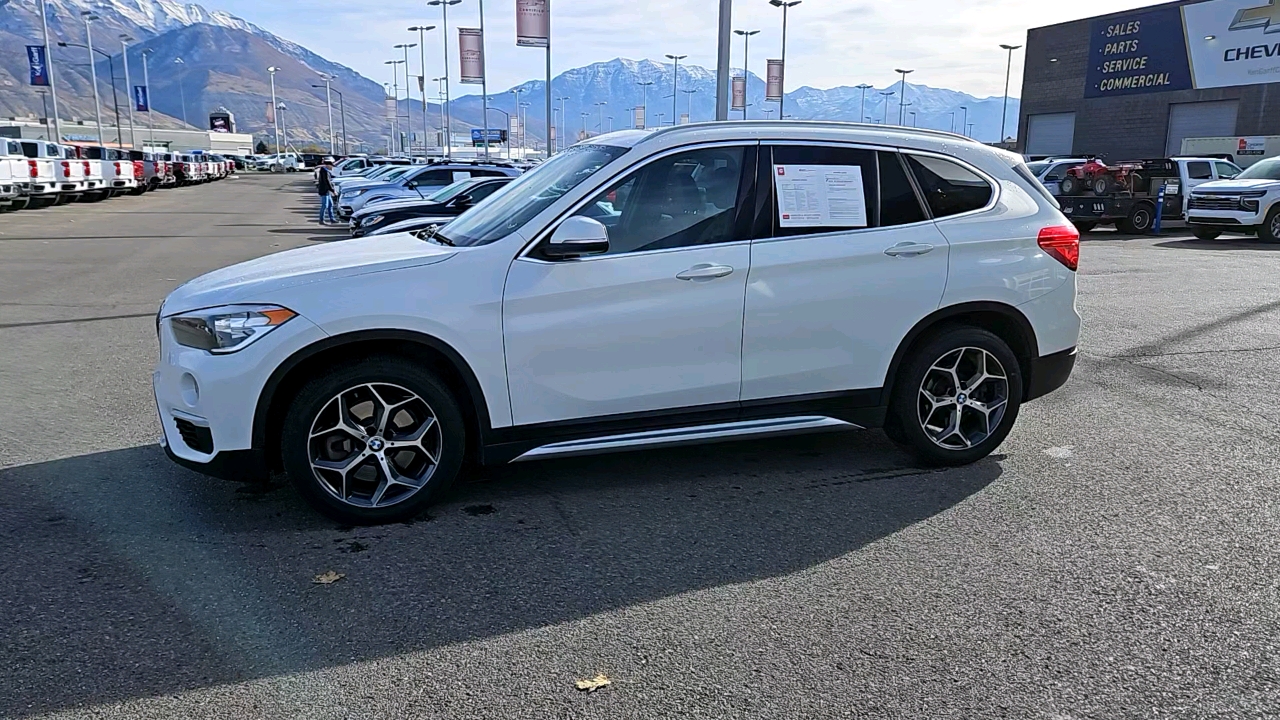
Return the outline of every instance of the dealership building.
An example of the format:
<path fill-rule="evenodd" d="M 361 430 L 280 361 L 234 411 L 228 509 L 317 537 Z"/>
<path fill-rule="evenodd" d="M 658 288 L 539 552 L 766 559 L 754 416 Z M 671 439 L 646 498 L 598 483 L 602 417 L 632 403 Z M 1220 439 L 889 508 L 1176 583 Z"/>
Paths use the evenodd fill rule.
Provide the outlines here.
<path fill-rule="evenodd" d="M 1019 149 L 1030 156 L 1100 155 L 1112 161 L 1178 155 L 1185 138 L 1236 137 L 1241 140 L 1280 135 L 1280 0 L 1201 0 L 1169 3 L 1029 30 L 1019 127 Z"/>

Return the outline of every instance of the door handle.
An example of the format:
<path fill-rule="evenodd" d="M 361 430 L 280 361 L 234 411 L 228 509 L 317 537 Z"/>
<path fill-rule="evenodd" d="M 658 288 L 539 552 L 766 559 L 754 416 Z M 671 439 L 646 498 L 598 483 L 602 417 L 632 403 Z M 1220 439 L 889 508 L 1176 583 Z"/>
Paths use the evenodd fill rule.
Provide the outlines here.
<path fill-rule="evenodd" d="M 934 246 L 926 243 L 918 243 L 904 242 L 886 249 L 883 254 L 893 257 L 913 257 L 926 254 L 934 250 Z"/>
<path fill-rule="evenodd" d="M 734 272 L 734 268 L 729 266 L 722 265 L 700 264 L 693 267 L 676 275 L 677 279 L 689 281 L 703 281 L 710 280 L 727 276 Z"/>

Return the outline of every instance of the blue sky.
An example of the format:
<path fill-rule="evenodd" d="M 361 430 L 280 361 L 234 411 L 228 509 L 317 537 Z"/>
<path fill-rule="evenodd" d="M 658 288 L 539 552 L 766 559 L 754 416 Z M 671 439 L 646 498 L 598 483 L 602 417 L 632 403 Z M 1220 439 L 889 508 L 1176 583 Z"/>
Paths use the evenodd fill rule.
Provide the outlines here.
<path fill-rule="evenodd" d="M 869 82 L 881 87 L 894 80 L 896 66 L 916 69 L 910 81 L 987 96 L 1003 94 L 1005 59 L 1000 43 L 1023 44 L 1027 28 L 1153 4 L 1150 0 L 901 0 L 874 3 L 861 0 L 806 0 L 789 12 L 788 89 L 805 85 L 828 87 Z M 717 0 L 552 0 L 555 72 L 617 57 L 660 59 L 666 53 L 687 54 L 691 63 L 715 67 Z M 391 80 L 385 61 L 402 55 L 392 45 L 417 40 L 405 28 L 416 24 L 440 25 L 440 8 L 427 8 L 423 0 L 309 0 L 305 3 L 252 0 L 204 0 L 209 8 L 229 11 L 380 82 Z M 515 47 L 514 0 L 489 0 L 485 4 L 490 92 L 544 75 L 542 51 Z M 734 28 L 762 30 L 751 42 L 751 70 L 763 77 L 765 59 L 779 55 L 782 12 L 764 0 L 735 0 Z M 478 0 L 467 0 L 449 9 L 451 65 L 456 79 L 456 26 L 476 26 Z M 441 74 L 443 60 L 439 30 L 428 36 L 427 70 L 432 77 Z M 1015 54 L 1012 94 L 1019 94 L 1021 53 Z M 733 65 L 742 64 L 742 41 L 735 37 Z M 415 55 L 410 61 L 416 75 L 418 61 Z"/>

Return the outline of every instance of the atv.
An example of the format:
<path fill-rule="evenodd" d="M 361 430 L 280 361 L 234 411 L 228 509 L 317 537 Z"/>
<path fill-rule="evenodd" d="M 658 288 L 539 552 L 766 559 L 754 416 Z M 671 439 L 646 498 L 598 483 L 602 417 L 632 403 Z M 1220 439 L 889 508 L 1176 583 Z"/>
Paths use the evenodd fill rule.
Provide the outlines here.
<path fill-rule="evenodd" d="M 1093 159 L 1085 164 L 1068 169 L 1060 182 L 1060 191 L 1064 196 L 1082 195 L 1087 189 L 1099 196 L 1107 195 L 1118 190 L 1126 192 L 1135 192 L 1142 178 L 1136 171 L 1143 169 L 1139 165 L 1125 164 L 1110 166 L 1097 159 Z"/>

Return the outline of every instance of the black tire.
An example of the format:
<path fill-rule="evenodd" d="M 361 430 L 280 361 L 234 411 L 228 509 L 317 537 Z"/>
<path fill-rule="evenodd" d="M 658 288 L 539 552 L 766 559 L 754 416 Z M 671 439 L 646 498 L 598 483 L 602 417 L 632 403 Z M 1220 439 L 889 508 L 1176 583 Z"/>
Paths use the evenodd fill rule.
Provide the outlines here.
<path fill-rule="evenodd" d="M 1101 196 L 1109 194 L 1115 189 L 1116 182 L 1114 177 L 1110 175 L 1100 175 L 1092 180 L 1091 187 L 1095 195 Z"/>
<path fill-rule="evenodd" d="M 1133 208 L 1128 217 L 1116 222 L 1117 229 L 1126 234 L 1146 234 L 1151 230 L 1154 220 L 1154 209 L 1146 203 L 1138 203 Z"/>
<path fill-rule="evenodd" d="M 1206 241 L 1210 241 L 1215 240 L 1221 236 L 1222 232 L 1221 230 L 1215 228 L 1199 227 L 1193 227 L 1192 230 L 1193 235 L 1198 239 Z"/>
<path fill-rule="evenodd" d="M 51 207 L 56 204 L 58 200 L 58 196 L 49 196 L 32 197 L 30 201 L 28 207 L 34 209 L 41 209 Z"/>
<path fill-rule="evenodd" d="M 961 325 L 944 328 L 916 346 L 905 360 L 895 379 L 886 426 L 886 434 L 896 443 L 925 463 L 934 466 L 957 466 L 973 463 L 989 455 L 1004 441 L 1016 421 L 1022 397 L 1022 375 L 1018 360 L 1006 343 L 995 334 L 977 327 Z M 923 426 L 930 420 L 939 420 L 947 412 L 943 406 L 922 421 L 923 390 L 927 379 L 933 383 L 936 373 L 930 369 L 943 359 L 962 351 L 971 358 L 977 350 L 985 351 L 999 363 L 1004 371 L 1004 405 L 994 427 L 983 433 L 975 430 L 963 441 L 978 440 L 967 447 L 945 447 L 927 434 Z M 961 408 L 962 430 L 978 417 L 973 398 L 954 396 L 971 411 L 967 414 Z M 974 395 L 990 393 L 999 385 L 988 382 L 975 387 Z M 959 372 L 970 377 L 968 360 L 960 359 Z M 998 403 L 998 393 L 989 396 L 991 405 Z"/>
<path fill-rule="evenodd" d="M 1080 180 L 1071 175 L 1065 175 L 1059 183 L 1059 188 L 1062 195 L 1067 196 L 1073 196 L 1079 193 L 1081 185 Z"/>
<path fill-rule="evenodd" d="M 373 525 L 407 520 L 417 515 L 446 492 L 458 475 L 463 465 L 466 446 L 466 430 L 464 418 L 452 393 L 434 374 L 417 364 L 395 357 L 377 356 L 336 366 L 308 383 L 295 395 L 285 416 L 280 448 L 283 467 L 293 484 L 308 503 L 332 520 L 349 525 Z M 425 402 L 427 411 L 434 416 L 439 443 L 438 462 L 422 487 L 394 504 L 374 508 L 357 506 L 338 498 L 337 494 L 327 489 L 312 467 L 311 451 L 323 452 L 318 445 L 313 449 L 312 430 L 335 397 L 367 384 L 392 386 L 414 393 Z M 372 445 L 356 440 L 348 452 L 372 449 Z M 396 462 L 388 453 L 378 453 Z"/>
<path fill-rule="evenodd" d="M 1270 243 L 1280 243 L 1280 204 L 1278 204 L 1269 211 L 1263 224 L 1257 228 L 1257 234 L 1260 240 Z"/>
<path fill-rule="evenodd" d="M 11 202 L 9 209 L 11 211 L 16 211 L 25 209 L 30 206 L 30 199 L 27 195 L 22 197 L 16 198 Z"/>
<path fill-rule="evenodd" d="M 1086 234 L 1092 232 L 1096 227 L 1098 223 L 1091 221 L 1073 221 L 1074 225 L 1081 234 Z"/>

